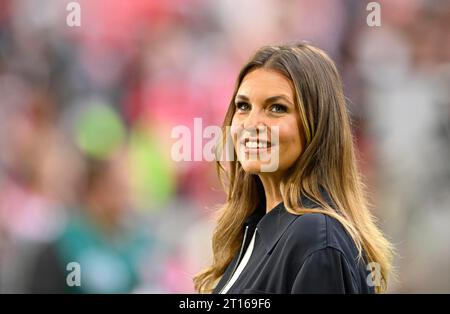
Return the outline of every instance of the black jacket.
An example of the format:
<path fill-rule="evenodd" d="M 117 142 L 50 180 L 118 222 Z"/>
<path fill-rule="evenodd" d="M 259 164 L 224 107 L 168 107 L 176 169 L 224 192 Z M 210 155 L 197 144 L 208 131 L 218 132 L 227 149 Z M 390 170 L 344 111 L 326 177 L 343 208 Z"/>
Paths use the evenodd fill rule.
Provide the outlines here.
<path fill-rule="evenodd" d="M 228 294 L 265 294 L 276 293 L 280 294 L 299 293 L 374 293 L 374 287 L 368 285 L 366 279 L 370 273 L 366 269 L 365 259 L 357 260 L 358 253 L 354 242 L 339 221 L 325 214 L 311 213 L 300 215 L 293 215 L 286 211 L 284 204 L 280 203 L 266 215 L 264 206 L 259 206 L 244 224 L 244 239 L 240 249 L 228 266 L 213 292 L 219 293 L 228 281 L 242 258 L 256 228 L 256 237 L 253 252 L 246 266 L 233 286 L 228 290 Z M 306 197 L 302 197 L 302 205 L 307 208 L 318 207 Z"/>

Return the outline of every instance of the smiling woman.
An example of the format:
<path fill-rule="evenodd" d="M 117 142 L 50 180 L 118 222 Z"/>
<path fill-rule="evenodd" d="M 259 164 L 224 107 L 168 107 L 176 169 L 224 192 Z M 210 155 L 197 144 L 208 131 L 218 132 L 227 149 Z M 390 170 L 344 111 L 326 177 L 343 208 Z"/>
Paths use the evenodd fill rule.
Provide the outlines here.
<path fill-rule="evenodd" d="M 227 194 L 213 237 L 213 264 L 194 278 L 195 287 L 198 292 L 229 293 L 366 293 L 381 292 L 386 289 L 393 249 L 376 225 L 368 207 L 362 181 L 357 166 L 353 140 L 340 77 L 332 61 L 323 51 L 308 44 L 300 44 L 262 47 L 241 70 L 223 125 L 224 130 L 231 126 L 235 159 L 225 162 L 217 161 L 219 175 L 223 179 Z M 262 154 L 279 160 L 277 167 L 270 172 L 261 170 L 267 161 Z"/>
<path fill-rule="evenodd" d="M 303 145 L 301 137 L 299 114 L 294 101 L 295 90 L 291 81 L 277 71 L 261 68 L 252 71 L 246 75 L 239 87 L 235 102 L 235 113 L 232 120 L 232 130 L 239 130 L 233 137 L 235 141 L 234 145 L 237 149 L 238 158 L 243 169 L 248 173 L 258 174 L 264 186 L 275 193 L 266 193 L 266 206 L 268 210 L 272 208 L 282 199 L 279 188 L 283 174 L 300 156 Z M 262 172 L 262 163 L 267 163 L 274 159 L 278 159 L 278 167 L 272 172 Z M 272 136 L 270 131 L 277 127 L 276 141 L 269 140 Z M 252 152 L 259 158 L 249 158 Z M 271 158 L 263 158 L 265 153 L 269 154 Z"/>

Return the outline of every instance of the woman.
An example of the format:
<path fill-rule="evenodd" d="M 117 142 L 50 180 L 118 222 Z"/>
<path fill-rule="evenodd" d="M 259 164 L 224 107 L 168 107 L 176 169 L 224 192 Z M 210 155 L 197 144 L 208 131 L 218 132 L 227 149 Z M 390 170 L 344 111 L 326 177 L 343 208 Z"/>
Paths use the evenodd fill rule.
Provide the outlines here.
<path fill-rule="evenodd" d="M 240 71 L 234 93 L 223 124 L 223 142 L 227 136 L 226 131 L 231 127 L 235 158 L 227 162 L 217 162 L 219 177 L 227 179 L 227 198 L 213 236 L 213 264 L 194 278 L 195 287 L 198 292 L 229 293 L 369 293 L 385 291 L 390 270 L 393 248 L 376 226 L 374 217 L 370 214 L 356 160 L 348 114 L 346 109 L 341 80 L 333 62 L 323 51 L 308 44 L 301 44 L 262 47 Z M 276 159 L 276 170 L 264 171 L 264 166 Z"/>

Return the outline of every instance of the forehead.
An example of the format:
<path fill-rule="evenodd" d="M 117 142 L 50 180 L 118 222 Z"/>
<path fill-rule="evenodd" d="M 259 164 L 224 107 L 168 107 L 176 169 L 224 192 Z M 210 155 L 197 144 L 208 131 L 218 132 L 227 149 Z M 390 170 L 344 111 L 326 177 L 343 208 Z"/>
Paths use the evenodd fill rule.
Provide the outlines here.
<path fill-rule="evenodd" d="M 294 97 L 294 90 L 292 82 L 284 76 L 276 71 L 272 70 L 264 69 L 257 69 L 248 73 L 244 78 L 238 89 L 238 95 L 244 95 L 250 98 L 259 97 L 265 97 L 267 98 L 276 95 L 283 95 L 288 96 L 292 101 Z"/>

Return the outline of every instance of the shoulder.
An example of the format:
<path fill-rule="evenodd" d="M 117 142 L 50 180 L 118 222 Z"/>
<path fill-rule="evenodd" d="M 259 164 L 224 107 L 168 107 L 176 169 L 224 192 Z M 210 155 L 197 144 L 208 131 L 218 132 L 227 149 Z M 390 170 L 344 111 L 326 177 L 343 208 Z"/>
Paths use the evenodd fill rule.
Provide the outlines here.
<path fill-rule="evenodd" d="M 290 257 L 296 261 L 295 268 L 296 278 L 292 286 L 293 293 L 313 292 L 374 293 L 374 289 L 366 284 L 367 272 L 364 260 L 358 258 L 359 254 L 355 242 L 340 221 L 328 215 L 319 213 L 309 213 L 298 216 L 287 231 L 287 236 L 286 240 L 290 249 Z"/>
<path fill-rule="evenodd" d="M 358 252 L 355 243 L 340 221 L 328 215 L 320 213 L 309 213 L 305 214 L 299 215 L 287 230 L 286 239 L 304 258 L 317 251 L 325 249 L 331 249 L 334 251 L 338 251 L 349 260 L 353 260 L 357 258 Z"/>

